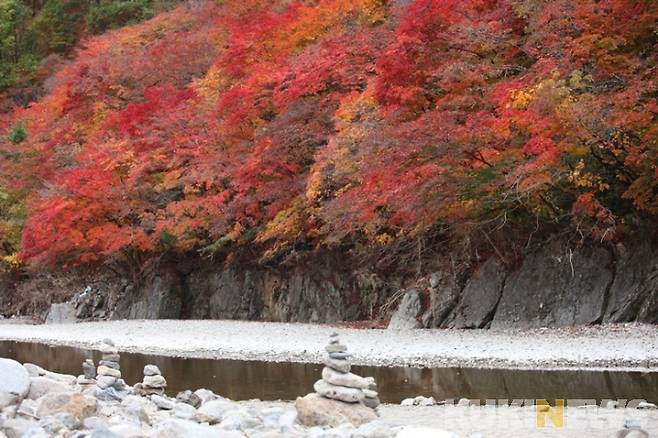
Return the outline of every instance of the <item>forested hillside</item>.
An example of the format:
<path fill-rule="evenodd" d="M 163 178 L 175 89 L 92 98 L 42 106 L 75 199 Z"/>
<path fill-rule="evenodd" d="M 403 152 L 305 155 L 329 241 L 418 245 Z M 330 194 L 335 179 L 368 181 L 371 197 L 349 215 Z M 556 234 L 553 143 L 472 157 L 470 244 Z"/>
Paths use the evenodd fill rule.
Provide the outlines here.
<path fill-rule="evenodd" d="M 0 250 L 7 266 L 67 266 L 95 261 L 119 261 L 133 266 L 159 254 L 199 252 L 209 256 L 249 248 L 251 257 L 267 261 L 298 249 L 333 248 L 361 252 L 376 249 L 395 254 L 422 250 L 419 241 L 441 241 L 444 249 L 467 242 L 476 250 L 504 253 L 557 233 L 579 242 L 623 240 L 646 227 L 654 229 L 658 210 L 658 3 L 654 0 L 297 0 L 188 1 L 168 8 L 137 1 L 81 4 L 51 0 L 40 6 L 16 0 L 0 0 L 0 55 L 5 103 L 29 76 L 43 88 L 30 103 L 17 99 L 0 117 Z M 46 63 L 52 53 L 62 53 L 54 66 Z"/>

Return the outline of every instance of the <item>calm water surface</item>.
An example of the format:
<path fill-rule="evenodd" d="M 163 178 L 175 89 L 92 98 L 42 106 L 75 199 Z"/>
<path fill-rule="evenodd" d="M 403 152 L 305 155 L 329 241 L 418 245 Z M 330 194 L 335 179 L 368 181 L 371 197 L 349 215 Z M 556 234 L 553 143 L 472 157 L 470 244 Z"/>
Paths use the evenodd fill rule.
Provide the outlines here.
<path fill-rule="evenodd" d="M 402 399 L 418 395 L 433 396 L 438 400 L 460 398 L 481 399 L 593 399 L 598 401 L 608 399 L 644 399 L 654 403 L 658 402 L 658 373 L 603 371 L 549 371 L 457 368 L 416 368 L 353 366 L 353 372 L 365 376 L 373 376 L 377 380 L 382 402 L 399 403 Z M 290 400 L 312 391 L 312 385 L 320 376 L 322 366 L 317 364 L 279 363 L 253 361 L 190 359 L 127 353 L 121 353 L 121 371 L 126 382 L 131 385 L 142 380 L 143 365 L 156 363 L 168 381 L 168 393 L 172 395 L 186 389 L 208 388 L 217 393 L 235 400 L 257 399 L 266 400 Z M 68 347 L 56 347 L 35 343 L 0 342 L 0 357 L 12 358 L 22 363 L 31 362 L 52 371 L 76 375 L 81 374 L 81 363 L 87 358 L 100 360 L 100 352 Z"/>

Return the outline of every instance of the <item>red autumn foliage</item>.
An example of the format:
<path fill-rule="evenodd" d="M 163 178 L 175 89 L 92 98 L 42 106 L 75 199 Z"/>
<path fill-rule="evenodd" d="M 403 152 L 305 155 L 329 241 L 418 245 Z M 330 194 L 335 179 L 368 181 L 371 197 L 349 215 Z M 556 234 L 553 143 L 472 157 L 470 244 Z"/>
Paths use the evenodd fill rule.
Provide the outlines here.
<path fill-rule="evenodd" d="M 458 237 L 478 229 L 507 231 L 512 239 L 524 239 L 541 225 L 548 231 L 569 224 L 595 238 L 618 239 L 639 221 L 653 221 L 658 210 L 658 106 L 657 102 L 658 4 L 650 0 L 556 0 L 414 0 L 410 2 L 371 0 L 269 1 L 247 0 L 240 2 L 186 4 L 146 22 L 83 41 L 74 58 L 51 78 L 46 97 L 0 118 L 0 128 L 25 127 L 25 141 L 3 141 L 0 187 L 26 206 L 20 255 L 27 262 L 76 263 L 99 259 L 119 259 L 165 251 L 216 250 L 257 242 L 268 256 L 302 243 L 311 248 L 349 240 L 378 246 L 420 234 L 441 224 Z"/>

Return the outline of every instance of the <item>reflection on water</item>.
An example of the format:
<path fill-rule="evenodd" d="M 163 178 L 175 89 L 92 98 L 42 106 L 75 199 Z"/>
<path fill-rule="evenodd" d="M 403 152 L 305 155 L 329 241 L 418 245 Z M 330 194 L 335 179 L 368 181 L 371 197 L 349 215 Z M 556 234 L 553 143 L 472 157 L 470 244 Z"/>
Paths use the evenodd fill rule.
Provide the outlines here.
<path fill-rule="evenodd" d="M 541 371 L 496 369 L 371 367 L 353 366 L 354 372 L 364 376 L 373 376 L 377 380 L 382 402 L 397 403 L 406 398 L 418 395 L 433 396 L 438 400 L 466 397 L 472 399 L 596 399 L 643 399 L 653 402 L 658 402 L 658 373 L 583 371 Z M 308 364 L 226 360 L 186 359 L 137 354 L 121 353 L 121 368 L 124 379 L 131 385 L 142 380 L 143 365 L 156 363 L 169 383 L 168 393 L 173 395 L 184 389 L 208 388 L 217 393 L 235 400 L 257 398 L 263 400 L 289 400 L 312 391 L 313 382 L 320 377 L 321 365 Z M 12 358 L 22 363 L 31 362 L 53 371 L 77 375 L 81 373 L 81 363 L 87 358 L 100 359 L 99 352 L 67 347 L 55 347 L 34 343 L 0 342 L 0 357 Z"/>

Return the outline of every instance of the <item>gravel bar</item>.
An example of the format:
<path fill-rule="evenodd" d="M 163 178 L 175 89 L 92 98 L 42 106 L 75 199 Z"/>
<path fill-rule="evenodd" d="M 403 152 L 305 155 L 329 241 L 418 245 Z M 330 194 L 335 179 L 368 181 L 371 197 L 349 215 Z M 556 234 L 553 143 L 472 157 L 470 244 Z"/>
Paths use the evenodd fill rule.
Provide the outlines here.
<path fill-rule="evenodd" d="M 322 361 L 325 344 L 330 333 L 337 331 L 353 356 L 353 364 L 380 366 L 512 368 L 525 369 L 600 369 L 658 371 L 658 326 L 638 324 L 622 324 L 551 329 L 501 330 L 415 330 L 398 331 L 377 329 L 355 329 L 329 325 L 213 320 L 123 320 L 54 325 L 39 325 L 19 324 L 0 320 L 0 340 L 35 342 L 92 349 L 98 347 L 101 340 L 110 336 L 120 351 L 179 357 L 317 363 Z"/>

